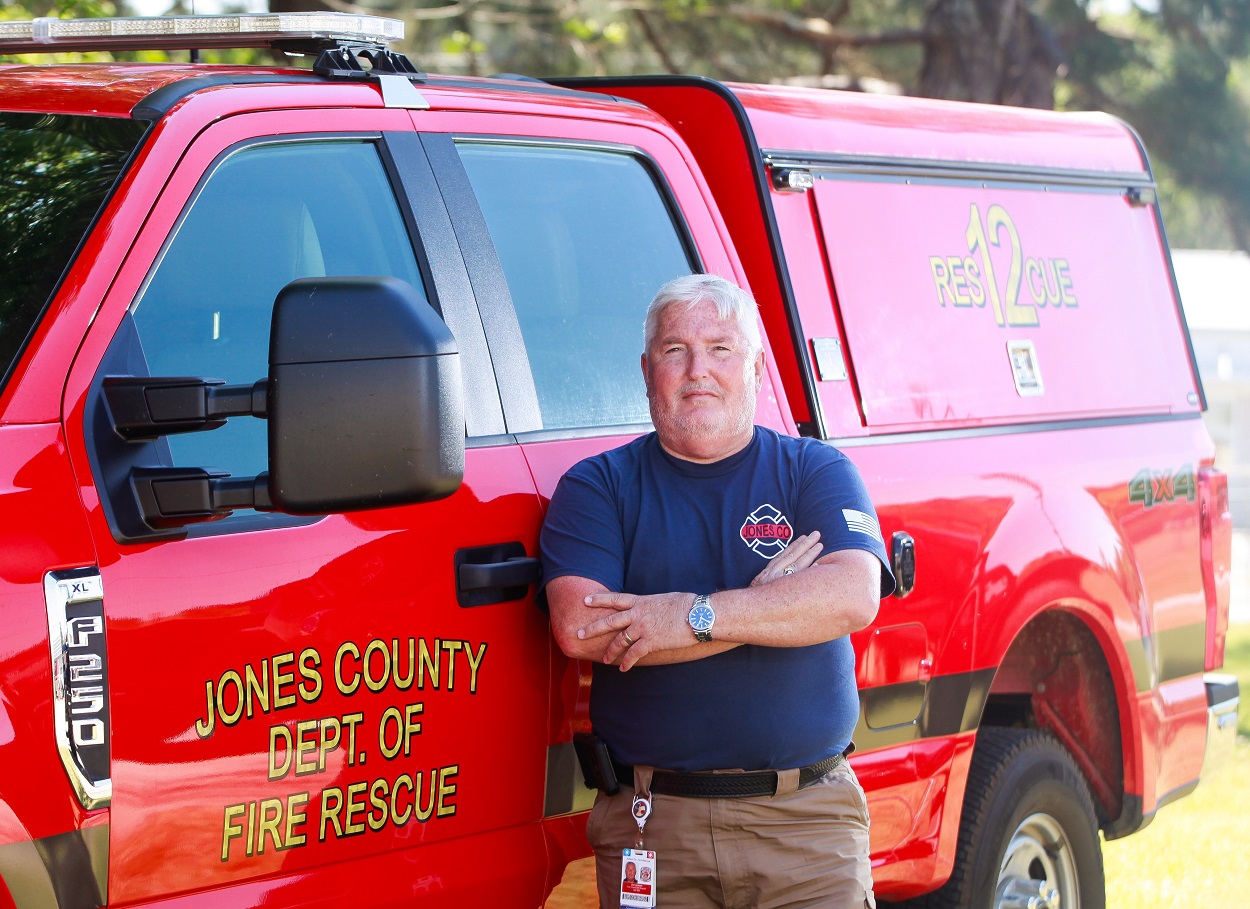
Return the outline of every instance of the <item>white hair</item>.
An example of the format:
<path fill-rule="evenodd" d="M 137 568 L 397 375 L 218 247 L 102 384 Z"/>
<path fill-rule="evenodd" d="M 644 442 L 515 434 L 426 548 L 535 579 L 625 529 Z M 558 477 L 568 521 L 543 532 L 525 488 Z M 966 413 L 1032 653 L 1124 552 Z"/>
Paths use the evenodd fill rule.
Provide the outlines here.
<path fill-rule="evenodd" d="M 749 345 L 752 356 L 763 348 L 757 320 L 757 304 L 749 293 L 734 283 L 716 275 L 706 274 L 692 274 L 679 277 L 664 284 L 649 304 L 644 324 L 644 352 L 648 352 L 653 341 L 663 312 L 672 304 L 683 304 L 689 309 L 704 301 L 714 303 L 721 319 L 734 319 L 740 327 Z"/>

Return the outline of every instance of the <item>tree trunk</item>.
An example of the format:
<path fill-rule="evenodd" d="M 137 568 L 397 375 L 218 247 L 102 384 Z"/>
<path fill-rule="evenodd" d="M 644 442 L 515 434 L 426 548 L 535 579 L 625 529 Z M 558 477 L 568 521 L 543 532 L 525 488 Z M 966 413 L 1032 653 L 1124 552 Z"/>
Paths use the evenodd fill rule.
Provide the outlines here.
<path fill-rule="evenodd" d="M 1053 109 L 1054 83 L 1060 55 L 1048 28 L 1027 9 L 1027 0 L 928 0 L 925 25 L 928 35 L 918 86 L 919 96 Z"/>

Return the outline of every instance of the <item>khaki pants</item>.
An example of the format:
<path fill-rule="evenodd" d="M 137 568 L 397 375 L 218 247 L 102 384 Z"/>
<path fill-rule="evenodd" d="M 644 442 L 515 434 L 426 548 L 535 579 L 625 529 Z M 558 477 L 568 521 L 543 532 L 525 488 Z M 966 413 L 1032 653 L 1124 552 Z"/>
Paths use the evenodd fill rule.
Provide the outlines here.
<path fill-rule="evenodd" d="M 820 781 L 796 791 L 797 771 L 782 772 L 778 795 L 769 797 L 710 799 L 655 795 L 645 830 L 645 848 L 657 852 L 657 909 L 800 909 L 806 907 L 857 909 L 874 906 L 869 855 L 869 826 L 865 795 L 848 763 L 843 762 Z M 621 849 L 636 846 L 639 831 L 630 811 L 635 790 L 626 780 L 617 796 L 599 794 L 587 824 L 587 837 L 596 854 L 597 881 L 601 909 L 616 909 L 620 905 Z"/>

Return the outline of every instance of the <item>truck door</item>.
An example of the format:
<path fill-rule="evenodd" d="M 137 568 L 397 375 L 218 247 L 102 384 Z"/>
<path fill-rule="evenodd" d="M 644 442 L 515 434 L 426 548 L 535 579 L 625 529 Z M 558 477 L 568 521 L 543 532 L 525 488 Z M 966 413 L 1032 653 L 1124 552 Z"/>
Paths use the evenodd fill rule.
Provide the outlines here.
<path fill-rule="evenodd" d="M 497 374 L 511 377 L 500 386 L 508 432 L 520 442 L 544 503 L 565 471 L 574 463 L 651 429 L 640 363 L 644 314 L 649 300 L 665 281 L 701 269 L 734 276 L 737 266 L 727 252 L 688 165 L 670 140 L 652 130 L 622 125 L 511 116 L 448 122 L 449 134 L 426 138 L 444 186 L 463 179 L 468 189 L 455 197 L 466 201 L 456 232 L 486 237 L 472 247 L 481 254 L 479 305 L 488 287 L 502 297 L 510 317 L 506 334 L 488 324 L 486 332 Z M 564 862 L 589 854 L 581 826 L 595 794 L 584 787 L 569 743 L 573 732 L 588 728 L 589 669 L 552 650 L 553 702 L 545 809 L 555 884 Z M 594 901 L 593 864 L 566 870 L 557 897 Z M 776 426 L 781 421 L 773 398 L 763 395 L 759 420 Z M 683 212 L 681 199 L 694 200 Z"/>
<path fill-rule="evenodd" d="M 545 880 L 541 831 L 550 637 L 525 576 L 500 586 L 458 583 L 460 563 L 497 563 L 535 556 L 540 506 L 520 449 L 504 440 L 501 410 L 463 262 L 426 158 L 406 110 L 241 114 L 209 126 L 180 158 L 109 293 L 70 376 L 64 421 L 98 553 L 109 652 L 113 787 L 108 900 L 127 904 L 231 885 L 235 904 L 539 905 Z M 216 467 L 246 478 L 266 469 L 265 422 L 233 418 L 220 428 L 136 444 L 117 439 L 100 387 L 106 375 L 205 376 L 245 385 L 266 376 L 270 310 L 277 291 L 294 277 L 387 274 L 411 283 L 441 314 L 456 335 L 464 371 L 469 445 L 462 488 L 439 502 L 301 519 L 240 509 L 227 519 L 185 527 L 151 528 L 137 521 L 129 472 L 143 466 Z"/>

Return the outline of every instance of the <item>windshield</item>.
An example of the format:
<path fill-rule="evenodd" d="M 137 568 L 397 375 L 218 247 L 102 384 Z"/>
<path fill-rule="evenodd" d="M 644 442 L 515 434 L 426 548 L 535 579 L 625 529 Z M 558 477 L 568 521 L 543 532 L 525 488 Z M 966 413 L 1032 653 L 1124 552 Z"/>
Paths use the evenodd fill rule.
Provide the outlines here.
<path fill-rule="evenodd" d="M 6 380 L 77 248 L 146 128 L 146 124 L 127 119 L 0 112 L 0 389 Z"/>

